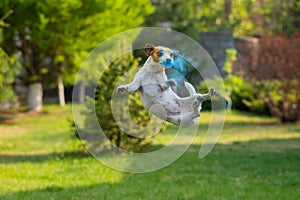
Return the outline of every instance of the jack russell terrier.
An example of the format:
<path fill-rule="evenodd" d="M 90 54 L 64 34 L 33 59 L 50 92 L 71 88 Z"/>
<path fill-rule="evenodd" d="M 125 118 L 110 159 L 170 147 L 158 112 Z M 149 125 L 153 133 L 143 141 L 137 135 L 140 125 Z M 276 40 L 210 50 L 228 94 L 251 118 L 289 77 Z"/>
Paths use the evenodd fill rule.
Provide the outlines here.
<path fill-rule="evenodd" d="M 131 93 L 139 91 L 142 102 L 145 108 L 152 114 L 162 119 L 182 127 L 188 127 L 196 123 L 200 115 L 202 101 L 209 100 L 212 95 L 215 95 L 215 91 L 212 87 L 207 94 L 198 94 L 190 83 L 184 82 L 185 87 L 189 93 L 189 96 L 185 97 L 181 97 L 175 93 L 172 89 L 177 83 L 173 80 L 168 80 L 165 71 L 165 69 L 172 66 L 174 62 L 174 53 L 171 49 L 161 46 L 155 46 L 147 43 L 144 50 L 147 56 L 149 56 L 143 67 L 137 72 L 132 83 L 118 86 L 116 91 L 119 93 Z"/>

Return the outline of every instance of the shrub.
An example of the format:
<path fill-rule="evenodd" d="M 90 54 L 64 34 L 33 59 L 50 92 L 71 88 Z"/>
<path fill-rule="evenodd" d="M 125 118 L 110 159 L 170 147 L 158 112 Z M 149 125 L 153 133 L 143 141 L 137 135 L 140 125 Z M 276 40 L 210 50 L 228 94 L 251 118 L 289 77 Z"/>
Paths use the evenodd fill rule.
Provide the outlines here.
<path fill-rule="evenodd" d="M 0 104 L 5 103 L 14 103 L 17 99 L 17 98 L 13 90 L 12 85 L 14 83 L 18 67 L 18 63 L 15 57 L 9 57 L 0 47 Z"/>
<path fill-rule="evenodd" d="M 271 36 L 264 36 L 260 39 L 259 48 L 258 65 L 252 67 L 251 72 L 252 72 L 251 76 L 255 76 L 258 81 L 256 88 L 261 88 L 257 91 L 259 96 L 263 97 L 264 101 L 272 114 L 277 117 L 283 122 L 294 122 L 298 120 L 300 116 L 300 69 L 299 71 L 300 63 L 300 33 L 295 33 L 288 37 L 283 35 Z"/>
<path fill-rule="evenodd" d="M 280 119 L 282 123 L 289 122 L 295 122 L 299 119 L 300 115 L 300 81 L 296 79 L 290 80 L 285 80 L 281 81 L 277 79 L 272 80 L 256 81 L 255 86 L 256 84 L 256 93 L 259 99 L 263 101 L 269 109 L 270 113 Z"/>
<path fill-rule="evenodd" d="M 256 101 L 255 95 L 255 91 L 251 84 L 250 84 L 248 80 L 241 75 L 233 74 L 232 71 L 232 64 L 236 58 L 236 53 L 237 53 L 235 49 L 226 49 L 226 61 L 223 69 L 226 75 L 222 80 L 220 79 L 206 80 L 206 82 L 215 81 L 219 81 L 224 83 L 225 89 L 225 94 L 220 97 L 225 100 L 227 105 L 227 110 L 235 109 L 239 110 L 248 111 L 253 111 L 261 113 L 267 113 L 263 101 L 257 102 L 255 106 L 252 102 Z M 207 91 L 207 87 L 204 81 L 202 81 L 197 88 L 198 91 L 205 92 Z M 202 109 L 206 110 L 211 110 L 210 100 L 203 103 Z"/>
<path fill-rule="evenodd" d="M 232 65 L 235 60 L 236 60 L 237 56 L 237 51 L 234 49 L 227 49 L 226 52 L 226 61 L 224 67 L 224 71 L 228 74 L 224 78 L 224 82 L 226 94 L 225 98 L 228 104 L 228 109 L 232 109 L 231 108 L 239 110 L 247 111 L 251 111 L 259 113 L 267 113 L 266 108 L 263 101 L 257 101 L 255 95 L 255 91 L 253 87 L 246 78 L 243 77 L 243 74 L 233 74 L 232 71 Z"/>
<path fill-rule="evenodd" d="M 300 33 L 295 33 L 290 36 L 278 35 L 273 36 L 265 35 L 260 38 L 257 44 L 255 59 L 243 59 L 248 60 L 246 74 L 248 82 L 251 84 L 254 92 L 254 100 L 252 101 L 245 102 L 250 108 L 262 102 L 266 105 L 270 113 L 281 120 L 283 122 L 294 122 L 298 120 L 300 116 L 300 93 L 299 95 L 300 87 L 300 72 L 299 68 L 300 62 Z M 248 52 L 248 55 L 252 54 Z"/>
<path fill-rule="evenodd" d="M 133 57 L 132 53 L 129 53 L 118 58 L 105 70 L 98 83 L 95 95 L 95 99 L 89 99 L 90 102 L 95 101 L 95 107 L 99 123 L 103 131 L 108 139 L 116 146 L 129 151 L 139 151 L 150 141 L 145 138 L 140 138 L 129 135 L 123 130 L 119 127 L 115 120 L 113 116 L 111 105 L 112 95 L 114 88 L 124 73 L 138 67 L 139 60 Z M 129 111 L 131 116 L 136 124 L 142 128 L 149 123 L 150 119 L 148 112 L 143 106 L 138 93 L 135 93 L 129 96 Z M 93 104 L 87 104 L 87 113 L 85 113 L 87 117 L 84 122 L 84 131 L 88 135 L 99 134 L 94 131 L 97 130 L 91 122 L 91 112 Z M 105 143 L 104 137 L 102 141 L 98 141 L 94 144 L 87 144 L 90 145 L 97 145 L 100 143 L 99 149 L 102 151 L 109 149 L 111 144 Z M 120 116 L 126 125 L 131 126 L 131 124 L 126 124 L 129 119 L 120 111 Z M 151 126 L 149 126 L 147 131 L 153 131 Z M 132 134 L 138 134 L 140 130 L 135 130 L 136 132 Z M 130 79 L 133 78 L 133 74 Z M 125 96 L 120 98 L 126 98 Z M 128 82 L 130 80 L 125 80 Z"/>

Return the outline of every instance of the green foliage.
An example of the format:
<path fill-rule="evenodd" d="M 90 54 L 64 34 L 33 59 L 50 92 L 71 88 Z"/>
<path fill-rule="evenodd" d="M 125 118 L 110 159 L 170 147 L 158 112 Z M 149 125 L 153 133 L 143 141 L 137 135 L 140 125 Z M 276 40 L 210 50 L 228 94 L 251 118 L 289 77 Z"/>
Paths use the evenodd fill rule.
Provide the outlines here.
<path fill-rule="evenodd" d="M 236 36 L 237 35 L 247 35 L 255 33 L 254 24 L 251 18 L 251 13 L 253 9 L 254 0 L 240 0 L 236 1 L 228 0 L 219 0 L 211 1 L 207 0 L 177 1 L 166 0 L 164 1 L 155 1 L 154 4 L 156 7 L 156 12 L 146 18 L 146 25 L 167 26 L 184 33 L 198 40 L 198 33 L 201 31 L 215 31 L 227 29 L 233 29 Z"/>
<path fill-rule="evenodd" d="M 265 103 L 269 110 L 272 115 L 280 119 L 282 123 L 291 122 L 297 122 L 300 118 L 300 83 L 299 79 L 284 80 L 272 79 L 274 80 L 268 79 L 270 80 L 258 80 L 253 83 L 253 88 L 255 88 L 254 93 L 258 97 L 259 101 Z"/>
<path fill-rule="evenodd" d="M 20 51 L 22 56 L 22 66 L 25 68 L 23 76 L 29 82 L 43 81 L 48 84 L 53 83 L 58 75 L 63 75 L 65 82 L 70 83 L 74 81 L 74 74 L 89 51 L 109 36 L 122 31 L 139 26 L 143 22 L 144 16 L 152 12 L 153 8 L 149 2 L 136 0 L 131 1 L 121 0 L 108 1 L 102 0 L 89 1 L 75 0 L 57 1 L 47 0 L 43 1 L 25 0 L 27 1 L 19 0 L 14 1 L 4 0 L 0 5 L 0 17 L 12 9 L 13 13 L 6 19 L 6 23 L 10 25 L 3 30 L 4 39 L 2 43 L 8 53 L 12 54 L 16 51 Z"/>
<path fill-rule="evenodd" d="M 114 88 L 117 84 L 119 80 L 124 74 L 132 69 L 137 69 L 139 64 L 139 60 L 133 57 L 132 53 L 128 53 L 121 56 L 114 60 L 104 72 L 99 81 L 97 87 L 95 96 L 95 100 L 89 99 L 90 105 L 85 113 L 88 117 L 85 119 L 83 131 L 89 135 L 98 134 L 94 131 L 99 129 L 95 127 L 94 128 L 94 124 L 90 123 L 93 116 L 88 113 L 93 110 L 94 100 L 95 102 L 95 108 L 97 115 L 99 123 L 103 131 L 113 144 L 126 150 L 135 151 L 139 150 L 146 144 L 148 140 L 141 138 L 134 137 L 126 133 L 120 128 L 116 122 L 112 113 L 111 103 L 112 95 Z M 140 126 L 144 126 L 148 124 L 150 120 L 150 117 L 147 110 L 143 106 L 139 97 L 139 93 L 135 93 L 129 96 L 129 111 L 135 123 Z M 121 121 L 126 126 L 130 125 L 128 117 L 120 112 L 118 116 L 120 115 Z M 98 148 L 104 149 L 109 148 L 110 144 L 106 144 L 102 142 L 102 146 Z M 133 79 L 134 74 L 131 76 L 127 76 L 125 80 L 129 81 Z M 141 130 L 136 130 L 130 133 L 134 134 L 138 134 Z M 126 96 L 120 98 L 127 98 Z M 151 132 L 151 127 L 149 131 Z"/>
<path fill-rule="evenodd" d="M 227 95 L 225 99 L 232 104 L 232 108 L 239 110 L 243 110 L 247 111 L 250 110 L 257 113 L 264 113 L 264 114 L 268 113 L 264 102 L 263 99 L 257 98 L 255 87 L 245 78 L 240 74 L 236 75 L 232 73 L 232 64 L 236 59 L 236 55 L 237 53 L 235 49 L 227 49 L 226 52 L 226 61 L 224 66 L 224 70 L 227 74 L 227 75 L 224 79 L 226 94 Z"/>
<path fill-rule="evenodd" d="M 236 53 L 237 53 L 235 49 L 226 49 L 226 61 L 224 66 L 224 70 L 227 74 L 222 80 L 214 79 L 213 81 L 223 81 L 225 88 L 225 93 L 223 97 L 227 103 L 227 108 L 230 109 L 232 108 L 237 110 L 250 111 L 261 114 L 268 114 L 268 111 L 263 100 L 264 99 L 257 98 L 256 91 L 251 82 L 245 78 L 240 74 L 232 74 L 232 64 L 236 59 Z M 206 83 L 202 81 L 197 89 L 198 91 L 205 92 L 207 89 Z M 203 102 L 203 109 L 209 109 L 210 107 L 209 102 Z M 206 81 L 210 81 L 212 80 L 206 80 Z"/>
<path fill-rule="evenodd" d="M 161 1 L 153 1 L 153 4 L 156 8 L 156 12 L 147 17 L 146 24 L 152 26 L 165 26 L 177 30 L 186 34 L 197 40 L 199 31 L 215 31 L 227 29 L 232 29 L 235 36 L 254 35 L 268 33 L 281 33 L 290 34 L 296 31 L 299 31 L 300 17 L 300 0 L 280 0 L 276 1 L 272 0 L 265 0 L 261 1 L 253 0 L 216 0 L 212 1 L 208 0 L 196 0 L 182 1 L 165 0 Z"/>
<path fill-rule="evenodd" d="M 226 99 L 232 103 L 232 108 L 234 109 L 246 111 L 251 111 L 260 114 L 269 114 L 269 112 L 267 108 L 263 99 L 259 98 L 258 98 L 255 87 L 251 84 L 247 78 L 243 78 L 242 76 L 236 75 L 232 75 L 225 78 L 224 81 L 227 97 Z"/>
<path fill-rule="evenodd" d="M 299 23 L 300 25 L 300 0 L 289 0 L 291 1 L 281 0 L 276 1 L 268 0 L 264 0 L 258 7 L 258 11 L 262 18 L 261 17 L 262 24 L 261 28 L 263 33 L 288 34 L 286 35 L 289 35 L 300 30 Z"/>
<path fill-rule="evenodd" d="M 253 35 L 257 32 L 256 27 L 251 16 L 255 11 L 253 5 L 256 2 L 253 0 L 235 0 L 233 1 L 232 2 L 232 8 L 230 16 L 230 23 L 233 28 L 235 37 L 236 36 Z"/>
<path fill-rule="evenodd" d="M 226 49 L 226 58 L 223 69 L 224 71 L 225 72 L 226 72 L 228 76 L 231 76 L 232 74 L 232 62 L 236 61 L 237 54 L 237 50 L 235 49 Z"/>
<path fill-rule="evenodd" d="M 299 16 L 300 12 L 300 0 L 292 0 L 288 1 L 284 0 L 280 0 L 276 1 L 272 0 L 257 1 L 249 0 L 240 0 L 238 1 L 233 1 L 232 8 L 232 12 L 230 17 L 231 23 L 234 28 L 234 34 L 238 36 L 248 35 L 263 34 L 284 34 L 289 35 L 300 30 L 299 28 L 300 20 Z"/>
<path fill-rule="evenodd" d="M 16 96 L 13 90 L 12 85 L 15 80 L 15 77 L 17 73 L 18 67 L 18 63 L 16 59 L 16 57 L 11 57 L 6 54 L 3 50 L 4 49 L 0 48 L 0 103 L 12 102 L 16 101 Z"/>
<path fill-rule="evenodd" d="M 178 31 L 182 32 L 186 34 L 195 39 L 198 39 L 198 35 L 199 31 L 208 31 L 224 29 L 224 27 L 228 27 L 228 24 L 225 19 L 224 6 L 224 1 L 222 0 L 211 1 L 207 0 L 199 0 L 185 1 L 175 0 L 177 1 L 169 0 L 165 0 L 163 1 L 153 1 L 153 5 L 155 6 L 156 10 L 153 14 L 146 18 L 146 24 L 150 26 L 166 26 Z"/>

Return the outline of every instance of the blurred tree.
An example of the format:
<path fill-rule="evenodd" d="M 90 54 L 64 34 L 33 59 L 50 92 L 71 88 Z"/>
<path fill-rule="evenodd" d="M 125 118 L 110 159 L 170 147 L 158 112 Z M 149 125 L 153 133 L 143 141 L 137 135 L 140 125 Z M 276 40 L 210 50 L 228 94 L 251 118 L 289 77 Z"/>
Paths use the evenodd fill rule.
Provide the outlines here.
<path fill-rule="evenodd" d="M 256 0 L 237 0 L 232 2 L 232 7 L 231 12 L 229 18 L 230 23 L 233 29 L 233 32 L 235 36 L 255 35 L 257 31 L 253 20 L 257 15 L 257 13 L 254 6 Z"/>
<path fill-rule="evenodd" d="M 261 32 L 264 33 L 286 34 L 289 35 L 296 31 L 300 31 L 300 0 L 262 0 L 258 1 L 257 8 L 260 17 L 258 21 L 261 24 L 255 24 L 261 27 Z"/>
<path fill-rule="evenodd" d="M 197 40 L 198 38 L 198 33 L 204 31 L 215 31 L 227 29 L 232 29 L 235 36 L 254 35 L 265 33 L 283 33 L 290 34 L 298 30 L 299 32 L 300 24 L 300 0 L 234 0 L 216 0 L 212 1 L 208 0 L 191 0 L 187 1 L 175 0 L 164 0 L 160 1 L 152 0 L 153 4 L 156 8 L 156 12 L 146 18 L 146 25 L 155 26 L 161 26 L 173 29 L 184 33 Z"/>
<path fill-rule="evenodd" d="M 8 10 L 13 9 L 13 14 L 5 20 L 11 26 L 3 31 L 4 40 L 1 42 L 8 54 L 13 54 L 17 51 L 21 52 L 21 60 L 23 68 L 22 77 L 25 83 L 29 85 L 28 98 L 29 109 L 37 109 L 41 108 L 42 84 L 52 85 L 57 82 L 61 104 L 64 105 L 63 82 L 70 83 L 74 80 L 74 75 L 83 59 L 88 53 L 92 49 L 100 42 L 111 35 L 129 28 L 134 28 L 142 23 L 145 15 L 149 14 L 154 10 L 148 1 L 141 1 L 137 0 L 129 1 L 124 0 L 114 1 L 95 0 L 91 1 L 73 0 L 57 1 L 47 0 L 43 1 L 27 0 L 19 0 L 13 1 L 5 0 L 0 3 L 0 16 L 5 14 Z"/>
<path fill-rule="evenodd" d="M 289 35 L 300 30 L 300 0 L 238 0 L 232 2 L 232 11 L 230 17 L 230 22 L 234 28 L 234 33 L 239 36 L 248 35 L 276 34 L 284 34 Z"/>
<path fill-rule="evenodd" d="M 16 57 L 14 56 L 10 57 L 6 54 L 2 48 L 0 48 L 0 104 L 3 103 L 12 103 L 16 101 L 16 96 L 13 90 L 12 85 L 15 79 L 18 67 L 18 63 Z"/>
<path fill-rule="evenodd" d="M 223 28 L 229 26 L 225 19 L 226 18 L 224 10 L 225 6 L 224 0 L 217 0 L 213 1 L 207 0 L 191 0 L 187 1 L 175 0 L 166 0 L 158 1 L 152 0 L 153 4 L 156 8 L 156 12 L 146 18 L 146 24 L 152 26 L 161 26 L 173 29 L 184 33 L 197 40 L 199 31 L 206 31 L 219 30 Z M 226 6 L 227 11 L 230 11 L 230 6 L 229 5 L 231 1 L 226 0 L 227 3 Z"/>
<path fill-rule="evenodd" d="M 5 51 L 1 48 L 0 49 L 0 104 L 7 103 L 14 103 L 16 100 L 16 96 L 13 90 L 12 85 L 15 79 L 17 73 L 18 65 L 18 64 L 16 56 L 8 56 Z M 11 13 L 11 11 L 8 11 L 0 20 L 0 31 L 1 33 L 3 27 L 8 27 L 9 25 L 4 22 L 4 19 L 8 17 Z"/>

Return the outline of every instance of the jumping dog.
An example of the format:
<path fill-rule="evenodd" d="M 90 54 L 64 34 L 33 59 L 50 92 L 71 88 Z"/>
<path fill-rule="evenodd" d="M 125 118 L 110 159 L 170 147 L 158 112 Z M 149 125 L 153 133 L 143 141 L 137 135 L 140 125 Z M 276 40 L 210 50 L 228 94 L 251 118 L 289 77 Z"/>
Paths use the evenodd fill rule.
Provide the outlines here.
<path fill-rule="evenodd" d="M 116 91 L 119 93 L 132 93 L 138 91 L 140 92 L 140 97 L 144 106 L 149 112 L 162 119 L 182 127 L 188 127 L 196 123 L 200 117 L 201 105 L 204 100 L 209 100 L 211 96 L 215 94 L 215 91 L 212 87 L 207 94 L 198 94 L 190 83 L 184 81 L 184 85 L 189 93 L 189 97 L 179 97 L 171 88 L 177 84 L 174 80 L 168 80 L 165 71 L 165 69 L 172 66 L 174 62 L 174 52 L 169 48 L 161 46 L 155 46 L 147 43 L 144 50 L 147 56 L 149 56 L 143 67 L 137 72 L 132 83 L 118 86 Z"/>

